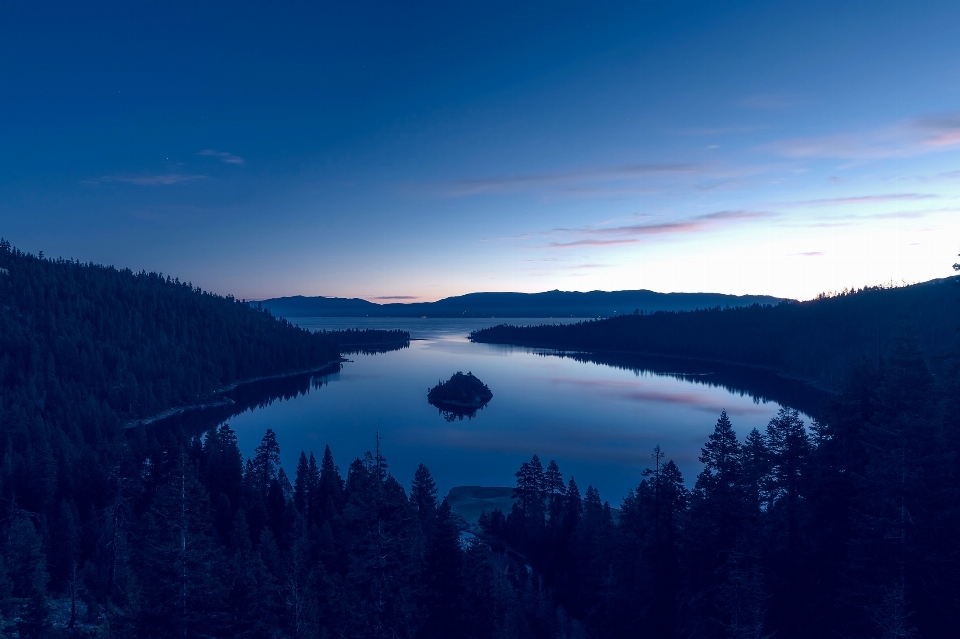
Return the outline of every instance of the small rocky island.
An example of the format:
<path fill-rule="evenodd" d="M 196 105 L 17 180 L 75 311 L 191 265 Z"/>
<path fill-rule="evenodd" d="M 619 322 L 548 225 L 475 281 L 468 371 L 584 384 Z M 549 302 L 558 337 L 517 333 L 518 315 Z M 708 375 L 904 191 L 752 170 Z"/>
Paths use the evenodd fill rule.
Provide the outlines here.
<path fill-rule="evenodd" d="M 481 381 L 470 372 L 464 374 L 458 371 L 448 381 L 440 383 L 428 391 L 427 401 L 437 408 L 448 422 L 458 418 L 462 420 L 464 416 L 471 418 L 491 400 L 493 395 L 488 386 Z"/>

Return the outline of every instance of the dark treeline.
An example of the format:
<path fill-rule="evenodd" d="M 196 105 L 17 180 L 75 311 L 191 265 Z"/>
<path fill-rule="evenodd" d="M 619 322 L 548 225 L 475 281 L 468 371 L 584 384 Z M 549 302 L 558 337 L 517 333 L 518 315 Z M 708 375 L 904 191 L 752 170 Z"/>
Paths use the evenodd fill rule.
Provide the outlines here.
<path fill-rule="evenodd" d="M 481 515 L 481 533 L 468 541 L 425 467 L 417 469 L 409 492 L 391 475 L 380 451 L 355 459 L 342 475 L 328 447 L 320 457 L 303 453 L 291 480 L 279 464 L 280 447 L 269 430 L 251 458 L 243 461 L 233 431 L 225 424 L 201 437 L 170 428 L 144 427 L 129 430 L 119 463 L 102 480 L 103 507 L 80 513 L 74 500 L 63 500 L 53 517 L 11 505 L 4 512 L 0 607 L 8 619 L 18 615 L 21 636 L 39 637 L 60 635 L 127 637 L 598 637 L 673 637 L 887 637 L 940 636 L 960 622 L 960 569 L 953 532 L 960 526 L 957 377 L 934 378 L 915 343 L 904 340 L 884 359 L 880 374 L 867 365 L 855 369 L 821 421 L 805 425 L 795 411 L 782 409 L 764 430 L 738 435 L 724 412 L 702 449 L 703 469 L 688 490 L 677 466 L 657 448 L 634 489 L 613 509 L 592 486 L 583 491 L 553 461 L 545 466 L 535 456 L 517 471 L 514 508 Z"/>
<path fill-rule="evenodd" d="M 173 422 L 123 429 L 125 422 L 196 401 L 240 381 L 314 369 L 338 358 L 338 344 L 230 298 L 218 297 L 166 277 L 25 255 L 2 242 L 0 250 L 0 621 L 6 635 L 25 637 L 466 637 L 470 638 L 675 637 L 943 637 L 960 624 L 960 561 L 955 536 L 960 527 L 960 374 L 953 346 L 956 315 L 931 315 L 921 287 L 860 293 L 807 305 L 642 316 L 580 326 L 587 333 L 625 321 L 660 327 L 671 349 L 687 348 L 671 326 L 686 322 L 689 342 L 708 350 L 686 354 L 729 359 L 738 343 L 752 364 L 775 355 L 800 372 L 820 356 L 828 368 L 839 365 L 829 344 L 858 362 L 817 424 L 804 425 L 795 412 L 781 411 L 764 431 L 737 435 L 724 414 L 703 449 L 703 468 L 690 489 L 659 449 L 634 490 L 614 509 L 589 487 L 584 494 L 556 466 L 533 459 L 519 470 L 513 511 L 484 515 L 481 534 L 467 542 L 425 467 L 418 469 L 409 492 L 390 474 L 380 450 L 353 461 L 342 475 L 329 452 L 302 455 L 292 481 L 279 464 L 279 444 L 270 430 L 249 460 L 242 459 L 233 431 L 224 425 L 201 436 Z M 924 319 L 916 338 L 882 336 L 880 355 L 864 351 L 868 330 L 843 320 L 845 306 L 863 320 L 872 302 L 892 293 L 918 296 L 905 325 Z M 891 303 L 884 317 L 893 323 L 901 308 Z M 952 290 L 939 302 L 949 311 L 956 298 Z M 852 327 L 845 344 L 837 327 Z"/>
<path fill-rule="evenodd" d="M 124 418 L 141 417 L 170 407 L 193 402 L 237 381 L 315 368 L 339 357 L 336 342 L 297 327 L 236 299 L 206 293 L 188 283 L 155 273 L 135 272 L 73 261 L 45 259 L 22 253 L 0 239 L 0 353 L 0 377 L 6 398 L 33 392 L 47 397 L 46 402 L 30 396 L 15 401 L 20 405 L 78 409 L 68 420 L 77 421 L 88 410 L 109 410 Z"/>
<path fill-rule="evenodd" d="M 762 432 L 755 430 L 739 436 L 724 412 L 701 452 L 702 470 L 688 491 L 678 468 L 657 449 L 639 484 L 614 511 L 590 486 L 583 494 L 572 477 L 566 484 L 553 461 L 545 468 L 536 456 L 518 472 L 513 512 L 484 514 L 481 523 L 493 548 L 508 549 L 527 558 L 564 612 L 583 623 L 590 637 L 803 637 L 890 638 L 951 636 L 960 623 L 960 562 L 955 535 L 960 528 L 960 429 L 956 367 L 951 375 L 938 380 L 930 372 L 916 344 L 900 341 L 883 361 L 880 374 L 865 364 L 852 372 L 841 395 L 825 409 L 825 419 L 806 426 L 795 411 L 782 409 Z"/>
<path fill-rule="evenodd" d="M 500 343 L 539 348 L 586 351 L 617 351 L 714 360 L 769 368 L 838 389 L 851 363 L 865 357 L 876 365 L 880 357 L 889 354 L 896 338 L 905 328 L 915 333 L 934 370 L 941 373 L 947 345 L 952 345 L 960 306 L 954 277 L 901 288 L 870 288 L 800 303 L 786 302 L 773 306 L 758 305 L 683 312 L 663 312 L 630 315 L 573 324 L 526 326 L 501 325 L 472 332 L 471 339 L 478 342 Z"/>
<path fill-rule="evenodd" d="M 53 521 L 21 509 L 10 509 L 3 531 L 4 560 L 0 572 L 0 611 L 9 619 L 17 615 L 20 637 L 70 636 L 141 638 L 166 637 L 436 637 L 584 637 L 583 627 L 555 605 L 550 592 L 519 556 L 492 551 L 483 539 L 462 542 L 461 525 L 445 500 L 438 502 L 436 484 L 423 464 L 415 473 L 409 494 L 391 474 L 380 451 L 355 459 L 342 475 L 328 446 L 318 460 L 314 453 L 301 453 L 292 482 L 279 463 L 280 448 L 274 433 L 269 429 L 250 459 L 242 459 L 235 434 L 226 423 L 201 438 L 171 428 L 132 428 L 120 463 L 103 486 L 106 506 L 83 523 L 73 502 L 64 502 Z"/>
<path fill-rule="evenodd" d="M 49 558 L 64 548 L 63 526 L 93 531 L 109 506 L 108 491 L 121 463 L 125 423 L 173 408 L 205 401 L 215 392 L 245 380 L 316 369 L 339 359 L 338 345 L 238 300 L 206 293 L 188 283 L 155 274 L 24 254 L 0 239 L 0 521 L 6 534 L 30 520 L 40 537 L 45 555 Z M 14 580 L 16 593 L 21 593 L 28 577 L 21 575 Z"/>

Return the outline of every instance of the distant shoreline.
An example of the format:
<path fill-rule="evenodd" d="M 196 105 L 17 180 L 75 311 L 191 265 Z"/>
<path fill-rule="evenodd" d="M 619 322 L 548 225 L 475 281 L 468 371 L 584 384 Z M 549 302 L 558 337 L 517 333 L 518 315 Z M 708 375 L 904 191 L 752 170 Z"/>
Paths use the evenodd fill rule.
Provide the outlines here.
<path fill-rule="evenodd" d="M 341 363 L 348 360 L 342 357 L 337 358 L 318 367 L 313 367 L 309 369 L 236 381 L 215 391 L 210 395 L 211 401 L 171 408 L 147 417 L 130 420 L 124 425 L 124 430 L 141 426 L 146 426 L 182 413 L 230 405 L 235 403 L 232 399 L 224 397 L 214 400 L 213 397 L 233 390 L 240 386 L 268 380 L 299 376 L 302 375 L 334 372 L 334 367 L 338 370 Z"/>

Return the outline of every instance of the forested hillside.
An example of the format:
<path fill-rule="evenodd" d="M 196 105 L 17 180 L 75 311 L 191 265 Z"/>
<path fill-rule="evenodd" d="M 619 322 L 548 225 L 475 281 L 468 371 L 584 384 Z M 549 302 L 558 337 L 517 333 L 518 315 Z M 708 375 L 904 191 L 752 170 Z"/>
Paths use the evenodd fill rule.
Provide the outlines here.
<path fill-rule="evenodd" d="M 271 429 L 246 461 L 228 424 L 202 434 L 174 422 L 123 429 L 125 421 L 203 397 L 234 382 L 316 367 L 336 358 L 339 345 L 366 348 L 406 342 L 404 333 L 353 332 L 310 334 L 236 300 L 214 296 L 166 277 L 25 255 L 3 242 L 0 254 L 0 631 L 11 637 L 159 638 L 164 637 L 600 639 L 636 636 L 638 627 L 650 638 L 946 637 L 960 622 L 960 564 L 954 536 L 960 525 L 960 381 L 952 329 L 957 325 L 955 290 L 948 281 L 901 289 L 869 291 L 798 305 L 635 316 L 578 325 L 565 334 L 577 349 L 605 342 L 633 348 L 659 334 L 679 354 L 731 359 L 743 348 L 742 362 L 810 372 L 820 357 L 840 390 L 816 424 L 804 424 L 795 410 L 780 410 L 764 429 L 741 434 L 723 413 L 702 450 L 703 469 L 689 486 L 664 450 L 654 449 L 649 469 L 637 471 L 637 488 L 612 506 L 583 477 L 564 479 L 558 465 L 533 457 L 517 471 L 512 512 L 484 513 L 477 536 L 467 536 L 422 464 L 407 489 L 390 473 L 382 450 L 356 458 L 342 475 L 328 447 L 319 457 L 304 450 L 291 481 L 280 463 L 280 443 Z M 883 307 L 879 367 L 871 355 L 870 308 Z"/>
<path fill-rule="evenodd" d="M 0 241 L 0 521 L 9 522 L 22 515 L 31 518 L 42 532 L 46 551 L 61 552 L 58 540 L 65 524 L 94 533 L 97 518 L 102 518 L 109 499 L 107 487 L 116 475 L 124 441 L 123 426 L 128 420 L 201 400 L 219 389 L 242 380 L 317 368 L 338 358 L 338 346 L 331 339 L 302 330 L 236 299 L 208 294 L 186 283 L 164 276 L 25 254 Z M 51 559 L 50 567 L 59 572 L 67 568 Z"/>
<path fill-rule="evenodd" d="M 703 468 L 689 488 L 667 452 L 656 447 L 636 489 L 621 502 L 617 513 L 590 487 L 581 493 L 586 477 L 564 482 L 558 467 L 533 458 L 517 472 L 516 500 L 511 513 L 490 512 L 480 519 L 490 544 L 525 556 L 567 614 L 583 623 L 589 637 L 701 638 L 705 639 L 842 637 L 860 639 L 952 636 L 960 621 L 960 565 L 955 534 L 960 526 L 960 407 L 956 367 L 940 380 L 933 378 L 915 341 L 898 340 L 879 373 L 865 366 L 855 367 L 819 422 L 805 424 L 795 411 L 781 409 L 763 430 L 740 431 L 724 412 L 700 452 Z"/>
<path fill-rule="evenodd" d="M 481 534 L 469 538 L 438 493 L 428 469 L 421 464 L 407 490 L 390 472 L 381 450 L 353 460 L 343 476 L 330 451 L 302 453 L 291 481 L 279 465 L 280 442 L 269 429 L 250 459 L 242 459 L 234 432 L 226 424 L 202 437 L 174 429 L 133 429 L 117 466 L 102 478 L 102 504 L 80 512 L 74 500 L 63 501 L 51 516 L 11 507 L 4 522 L 4 560 L 0 576 L 0 613 L 19 616 L 20 636 L 193 637 L 572 639 L 632 637 L 640 627 L 651 638 L 820 637 L 944 636 L 960 622 L 960 567 L 952 534 L 960 524 L 956 375 L 937 383 L 914 343 L 900 342 L 879 375 L 865 368 L 855 370 L 821 423 L 804 424 L 795 411 L 780 410 L 765 429 L 737 434 L 735 425 L 722 413 L 702 450 L 703 468 L 690 489 L 666 451 L 652 450 L 650 467 L 637 473 L 637 488 L 612 507 L 585 478 L 564 478 L 559 465 L 533 457 L 517 471 L 514 508 L 481 515 Z"/>
<path fill-rule="evenodd" d="M 473 341 L 577 351 L 617 351 L 705 359 L 772 368 L 784 373 L 838 389 L 852 363 L 864 358 L 876 366 L 881 356 L 890 352 L 897 337 L 914 334 L 935 372 L 943 370 L 944 358 L 957 342 L 957 318 L 960 314 L 960 287 L 955 277 L 899 288 L 872 288 L 809 301 L 682 312 L 653 312 L 565 325 L 513 326 L 505 324 L 473 332 Z"/>

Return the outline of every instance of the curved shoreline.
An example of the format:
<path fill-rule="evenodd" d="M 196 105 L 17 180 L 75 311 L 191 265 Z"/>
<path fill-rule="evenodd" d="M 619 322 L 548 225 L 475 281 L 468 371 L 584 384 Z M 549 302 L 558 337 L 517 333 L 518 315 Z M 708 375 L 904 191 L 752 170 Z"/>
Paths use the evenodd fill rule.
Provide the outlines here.
<path fill-rule="evenodd" d="M 556 355 L 595 354 L 611 354 L 641 356 L 681 360 L 686 360 L 740 367 L 773 373 L 782 378 L 803 383 L 824 392 L 837 396 L 841 392 L 834 388 L 812 379 L 790 374 L 775 367 L 757 364 L 752 364 L 720 359 L 680 355 L 674 355 L 645 351 L 638 351 L 607 349 L 569 349 L 546 346 L 535 346 L 507 341 L 481 340 L 470 339 L 470 342 L 500 345 L 547 351 L 553 351 Z"/>
<path fill-rule="evenodd" d="M 128 420 L 124 426 L 125 429 L 149 425 L 186 412 L 230 405 L 235 403 L 231 398 L 223 397 L 215 400 L 167 409 L 148 417 Z M 341 363 L 347 360 L 341 357 L 317 367 L 304 370 L 259 377 L 236 381 L 209 394 L 211 399 L 217 395 L 231 391 L 241 386 L 267 380 L 278 379 L 303 375 L 335 372 L 334 367 L 338 370 Z"/>

